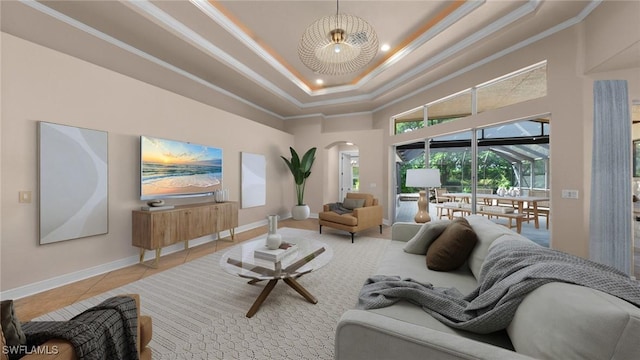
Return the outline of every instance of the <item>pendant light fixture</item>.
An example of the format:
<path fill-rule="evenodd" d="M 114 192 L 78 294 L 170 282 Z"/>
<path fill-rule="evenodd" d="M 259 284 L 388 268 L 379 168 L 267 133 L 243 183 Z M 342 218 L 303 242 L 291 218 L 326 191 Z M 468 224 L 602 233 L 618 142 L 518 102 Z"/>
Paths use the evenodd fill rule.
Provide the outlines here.
<path fill-rule="evenodd" d="M 378 48 L 378 41 L 377 36 L 372 26 L 360 17 L 339 13 L 339 0 L 336 0 L 336 14 L 320 18 L 309 26 L 304 32 L 298 48 L 299 57 L 305 66 L 317 73 L 329 75 L 341 75 L 358 71 L 368 64 L 376 55 Z"/>

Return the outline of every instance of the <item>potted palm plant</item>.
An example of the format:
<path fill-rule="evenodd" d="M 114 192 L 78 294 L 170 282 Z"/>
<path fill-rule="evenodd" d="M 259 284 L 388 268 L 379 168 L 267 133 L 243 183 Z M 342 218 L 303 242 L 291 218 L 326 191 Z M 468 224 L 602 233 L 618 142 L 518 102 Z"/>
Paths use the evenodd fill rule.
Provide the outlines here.
<path fill-rule="evenodd" d="M 306 180 L 311 175 L 311 168 L 315 159 L 316 147 L 309 149 L 303 156 L 301 160 L 297 153 L 291 146 L 290 148 L 291 156 L 290 160 L 281 155 L 282 158 L 285 162 L 293 175 L 296 188 L 297 205 L 292 208 L 292 217 L 296 220 L 303 220 L 308 218 L 310 214 L 310 208 L 304 202 L 304 195 Z"/>

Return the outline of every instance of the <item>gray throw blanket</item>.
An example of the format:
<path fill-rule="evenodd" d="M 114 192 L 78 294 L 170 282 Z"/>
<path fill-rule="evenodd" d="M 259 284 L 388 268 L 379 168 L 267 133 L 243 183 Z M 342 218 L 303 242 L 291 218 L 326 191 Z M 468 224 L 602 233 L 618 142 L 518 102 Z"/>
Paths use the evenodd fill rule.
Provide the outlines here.
<path fill-rule="evenodd" d="M 504 329 L 510 324 L 518 306 L 527 294 L 545 284 L 556 281 L 580 285 L 596 289 L 620 298 L 640 307 L 640 284 L 614 268 L 561 252 L 525 242 L 515 241 L 508 241 L 497 244 L 491 248 L 483 265 L 479 279 L 479 286 L 471 293 L 465 296 L 454 288 L 438 288 L 409 279 L 402 280 L 397 276 L 388 276 L 378 275 L 368 279 L 360 292 L 358 308 L 363 309 L 379 308 L 389 306 L 401 300 L 406 300 L 419 305 L 436 319 L 451 327 L 478 333 L 488 333 Z"/>
<path fill-rule="evenodd" d="M 337 213 L 341 215 L 353 212 L 353 210 L 345 208 L 341 202 L 336 202 L 338 203 L 333 203 L 329 204 L 329 210 Z"/>
<path fill-rule="evenodd" d="M 81 360 L 116 359 L 130 359 L 135 360 L 139 358 L 137 350 L 137 306 L 134 298 L 122 296 L 118 296 L 107 299 L 100 304 L 85 311 L 68 321 L 35 321 L 24 323 L 22 327 L 27 339 L 28 346 L 35 346 L 52 339 L 63 339 L 68 341 L 73 345 L 77 358 Z"/>

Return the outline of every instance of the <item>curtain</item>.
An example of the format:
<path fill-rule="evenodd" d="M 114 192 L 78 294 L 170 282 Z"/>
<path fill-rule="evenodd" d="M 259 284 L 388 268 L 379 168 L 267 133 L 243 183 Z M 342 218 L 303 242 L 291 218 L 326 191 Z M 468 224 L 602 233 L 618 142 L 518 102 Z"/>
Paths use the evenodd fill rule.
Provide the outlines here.
<path fill-rule="evenodd" d="M 627 86 L 626 80 L 594 81 L 594 114 L 590 220 L 590 259 L 612 266 L 627 274 L 631 271 L 632 242 L 631 177 L 631 124 Z"/>

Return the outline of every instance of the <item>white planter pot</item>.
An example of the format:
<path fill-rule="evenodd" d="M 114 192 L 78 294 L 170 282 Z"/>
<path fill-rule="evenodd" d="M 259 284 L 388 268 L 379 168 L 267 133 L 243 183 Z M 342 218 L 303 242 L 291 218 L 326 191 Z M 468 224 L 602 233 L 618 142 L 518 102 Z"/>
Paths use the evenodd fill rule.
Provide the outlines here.
<path fill-rule="evenodd" d="M 304 220 L 310 217 L 310 209 L 308 205 L 297 205 L 292 208 L 292 218 L 295 220 Z"/>

